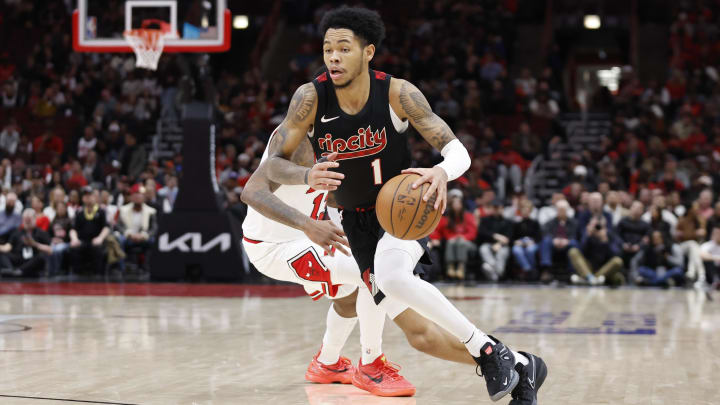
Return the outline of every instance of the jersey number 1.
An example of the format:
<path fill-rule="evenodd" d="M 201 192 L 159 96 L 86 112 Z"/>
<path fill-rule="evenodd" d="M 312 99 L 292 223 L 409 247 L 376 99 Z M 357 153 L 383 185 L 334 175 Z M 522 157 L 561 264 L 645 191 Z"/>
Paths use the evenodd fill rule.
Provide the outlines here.
<path fill-rule="evenodd" d="M 371 165 L 373 172 L 374 185 L 381 185 L 382 183 L 381 161 L 381 160 L 382 159 L 379 158 L 375 159 L 371 162 Z"/>

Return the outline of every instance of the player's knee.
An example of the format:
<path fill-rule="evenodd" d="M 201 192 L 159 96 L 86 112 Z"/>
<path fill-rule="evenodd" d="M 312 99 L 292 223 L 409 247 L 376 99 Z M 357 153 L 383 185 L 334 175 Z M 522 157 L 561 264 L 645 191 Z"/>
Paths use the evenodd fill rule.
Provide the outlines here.
<path fill-rule="evenodd" d="M 391 249 L 383 253 L 381 260 L 376 261 L 375 266 L 375 280 L 380 290 L 384 292 L 386 295 L 391 296 L 401 291 L 409 286 L 408 277 L 412 278 L 412 272 L 414 264 L 409 254 L 403 250 L 397 249 Z"/>
<path fill-rule="evenodd" d="M 357 316 L 356 308 L 356 304 L 357 290 L 353 293 L 345 297 L 340 298 L 333 300 L 333 304 L 335 312 L 339 315 L 344 318 L 353 318 Z"/>

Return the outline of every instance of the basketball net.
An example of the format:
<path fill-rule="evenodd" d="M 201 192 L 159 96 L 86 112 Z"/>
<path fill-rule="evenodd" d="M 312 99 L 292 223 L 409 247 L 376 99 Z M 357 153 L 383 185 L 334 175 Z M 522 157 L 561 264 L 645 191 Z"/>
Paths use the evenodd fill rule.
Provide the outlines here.
<path fill-rule="evenodd" d="M 163 51 L 165 38 L 177 38 L 177 36 L 170 28 L 169 24 L 158 20 L 144 20 L 141 28 L 129 30 L 124 32 L 124 37 L 133 50 L 136 56 L 136 67 L 152 70 L 156 70 Z M 160 25 L 161 29 L 146 28 L 152 24 Z"/>

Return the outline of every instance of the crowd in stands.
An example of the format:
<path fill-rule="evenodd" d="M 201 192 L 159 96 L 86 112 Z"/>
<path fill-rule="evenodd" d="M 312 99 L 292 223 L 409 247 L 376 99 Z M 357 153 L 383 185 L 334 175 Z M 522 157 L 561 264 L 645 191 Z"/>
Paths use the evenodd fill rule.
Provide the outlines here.
<path fill-rule="evenodd" d="M 553 158 L 548 146 L 564 141 L 555 123 L 560 114 L 575 107 L 563 87 L 563 64 L 553 46 L 545 67 L 536 71 L 513 65 L 516 1 L 458 2 L 421 2 L 416 9 L 392 12 L 392 4 L 377 3 L 387 25 L 387 38 L 373 59 L 372 67 L 412 81 L 423 91 L 436 113 L 446 120 L 472 155 L 472 168 L 450 186 L 448 210 L 431 238 L 438 265 L 431 277 L 452 279 L 550 281 L 556 279 L 581 284 L 705 285 L 716 280 L 720 259 L 720 101 L 718 7 L 677 9 L 670 36 L 671 62 L 667 80 L 643 82 L 627 69 L 616 94 L 604 93 L 592 98 L 590 108 L 608 113 L 613 127 L 598 151 L 585 151 L 569 162 L 567 187 L 546 204 L 525 196 L 525 177 L 535 157 Z M 3 34 L 27 38 L 33 46 L 0 53 L 0 273 L 8 277 L 62 274 L 70 270 L 95 274 L 131 263 L 142 269 L 157 231 L 157 216 L 173 209 L 182 159 L 156 160 L 145 146 L 159 119 L 177 120 L 176 100 L 179 75 L 172 56 L 163 56 L 158 72 L 134 70 L 132 55 L 72 53 L 70 34 L 70 6 L 62 2 L 34 2 L 0 1 Z M 282 121 L 293 92 L 322 64 L 317 23 L 330 4 L 318 6 L 300 29 L 306 37 L 290 62 L 288 79 L 269 82 L 255 66 L 241 71 L 221 68 L 216 72 L 217 104 L 221 118 L 217 142 L 216 171 L 226 207 L 243 212 L 238 196 L 251 173 L 257 167 L 272 129 Z M 415 133 L 409 136 L 415 166 L 432 166 L 442 158 Z"/>

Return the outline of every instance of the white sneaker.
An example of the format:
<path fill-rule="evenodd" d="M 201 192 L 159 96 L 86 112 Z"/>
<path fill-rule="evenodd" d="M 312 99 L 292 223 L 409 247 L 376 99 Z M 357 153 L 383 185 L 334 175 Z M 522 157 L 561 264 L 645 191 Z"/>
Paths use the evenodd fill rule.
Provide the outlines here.
<path fill-rule="evenodd" d="M 693 288 L 697 290 L 704 290 L 706 286 L 705 282 L 702 280 L 698 280 L 693 284 Z"/>
<path fill-rule="evenodd" d="M 498 276 L 494 269 L 494 268 L 490 263 L 484 262 L 482 265 L 483 272 L 489 281 L 496 282 L 498 281 Z"/>
<path fill-rule="evenodd" d="M 587 279 L 578 275 L 579 274 L 572 274 L 570 278 L 572 284 L 583 285 L 587 284 Z"/>
<path fill-rule="evenodd" d="M 591 284 L 594 285 L 604 285 L 605 281 L 605 276 L 601 275 L 602 276 L 593 277 L 591 280 Z"/>

